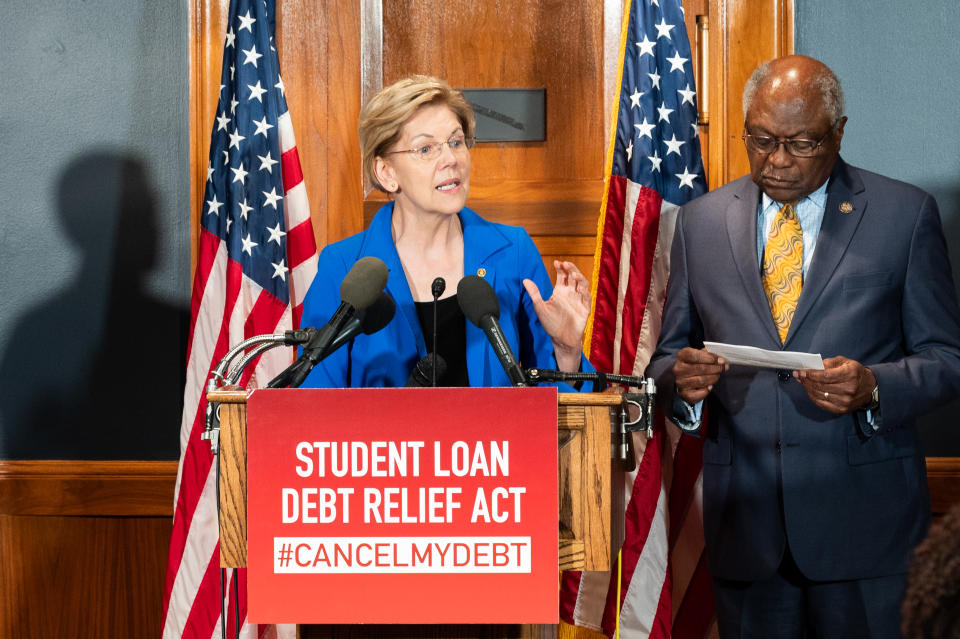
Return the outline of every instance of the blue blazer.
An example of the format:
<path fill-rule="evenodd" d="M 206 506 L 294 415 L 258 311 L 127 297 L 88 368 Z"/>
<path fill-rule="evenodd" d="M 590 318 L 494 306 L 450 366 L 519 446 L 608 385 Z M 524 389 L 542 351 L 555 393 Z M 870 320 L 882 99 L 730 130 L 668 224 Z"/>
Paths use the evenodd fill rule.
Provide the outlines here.
<path fill-rule="evenodd" d="M 339 288 L 344 276 L 359 258 L 376 256 L 386 263 L 389 273 L 387 289 L 397 304 L 396 316 L 384 329 L 372 335 L 360 335 L 318 364 L 304 382 L 303 387 L 403 387 L 417 362 L 427 355 L 427 348 L 414 303 L 391 233 L 393 202 L 378 211 L 367 230 L 324 248 L 319 257 L 317 274 L 305 298 L 301 326 L 320 326 L 327 322 L 340 303 Z M 521 284 L 524 278 L 534 280 L 546 300 L 553 290 L 539 252 L 524 228 L 488 222 L 466 207 L 459 213 L 463 230 L 465 274 L 480 274 L 495 289 L 500 307 L 500 323 L 506 339 L 523 367 L 556 368 L 552 342 L 535 315 L 532 301 Z M 466 321 L 466 356 L 469 382 L 472 387 L 511 386 L 510 382 L 483 331 Z M 582 357 L 582 370 L 592 371 L 588 361 Z M 572 387 L 560 383 L 560 391 L 572 392 Z M 583 390 L 593 388 L 588 382 Z"/>
<path fill-rule="evenodd" d="M 781 346 L 763 290 L 756 248 L 759 189 L 747 176 L 691 202 L 679 214 L 671 259 L 672 265 L 662 333 L 647 373 L 657 379 L 659 409 L 672 415 L 675 387 L 671 369 L 677 352 L 685 346 L 701 347 L 705 340 L 853 358 L 873 370 L 880 388 L 882 427 L 875 433 L 862 412 L 837 416 L 817 408 L 789 372 L 736 366 L 723 374 L 707 399 L 703 439 L 703 501 L 705 538 L 709 567 L 715 576 L 739 580 L 766 580 L 777 569 L 787 540 L 801 573 L 816 581 L 866 578 L 905 572 L 913 547 L 923 538 L 930 518 L 924 459 L 918 447 L 915 418 L 960 394 L 960 313 L 936 202 L 918 188 L 847 165 L 838 157 L 830 182 L 822 227 L 787 339 Z"/>

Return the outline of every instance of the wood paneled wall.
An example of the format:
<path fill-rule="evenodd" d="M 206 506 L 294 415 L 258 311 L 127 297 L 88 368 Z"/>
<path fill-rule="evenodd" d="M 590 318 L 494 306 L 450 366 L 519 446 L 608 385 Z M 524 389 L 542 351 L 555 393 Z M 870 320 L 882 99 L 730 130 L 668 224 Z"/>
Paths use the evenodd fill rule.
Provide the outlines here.
<path fill-rule="evenodd" d="M 0 461 L 0 638 L 37 638 L 62 637 L 92 639 L 160 636 L 164 577 L 172 524 L 173 494 L 177 463 L 164 462 Z"/>
<path fill-rule="evenodd" d="M 591 272 L 613 101 L 615 96 L 623 0 L 585 0 L 578 3 L 518 0 L 492 2 L 416 0 L 330 0 L 321 4 L 308 0 L 287 0 L 278 4 L 277 35 L 287 99 L 295 129 L 318 247 L 361 231 L 386 197 L 364 188 L 356 127 L 361 103 L 382 86 L 411 73 L 433 73 L 462 88 L 547 88 L 547 138 L 544 142 L 479 144 L 474 150 L 469 206 L 491 220 L 525 226 L 534 238 L 550 270 L 553 258 L 571 258 L 586 274 Z M 709 184 L 715 188 L 748 171 L 739 136 L 742 128 L 740 93 L 748 74 L 759 62 L 792 51 L 793 0 L 688 0 L 684 2 L 704 120 L 700 130 Z M 191 0 L 191 165 L 195 264 L 197 213 L 201 210 L 210 132 L 216 107 L 228 0 Z"/>

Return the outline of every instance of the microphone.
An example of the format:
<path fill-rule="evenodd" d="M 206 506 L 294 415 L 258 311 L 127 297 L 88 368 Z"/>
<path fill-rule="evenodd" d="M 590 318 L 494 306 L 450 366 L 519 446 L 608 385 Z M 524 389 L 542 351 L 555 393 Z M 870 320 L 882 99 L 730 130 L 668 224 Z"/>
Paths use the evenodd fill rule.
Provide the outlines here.
<path fill-rule="evenodd" d="M 433 339 L 432 349 L 435 359 L 437 351 L 437 305 L 440 295 L 444 292 L 446 283 L 443 277 L 438 277 L 433 280 L 431 287 L 431 291 L 433 296 Z M 433 365 L 433 371 L 432 386 L 436 388 L 436 365 Z"/>
<path fill-rule="evenodd" d="M 271 388 L 287 386 L 296 388 L 300 386 L 312 368 L 330 352 L 332 342 L 359 310 L 366 309 L 375 302 L 386 285 L 388 274 L 387 266 L 379 258 L 368 256 L 357 261 L 343 279 L 340 288 L 341 303 L 331 318 L 304 346 L 300 358 L 290 367 L 271 381 L 267 386 Z"/>
<path fill-rule="evenodd" d="M 321 359 L 331 354 L 361 332 L 365 334 L 372 334 L 384 328 L 393 318 L 396 307 L 392 296 L 386 291 L 382 291 L 375 302 L 366 309 L 358 310 L 354 317 L 350 319 L 338 335 L 332 341 Z M 268 388 L 280 388 L 290 386 L 292 381 L 299 377 L 298 386 L 313 367 L 306 358 L 302 356 L 268 383 Z M 309 328 L 292 331 L 286 331 L 284 344 L 304 343 L 317 333 L 317 328 Z"/>
<path fill-rule="evenodd" d="M 435 381 L 431 384 L 438 376 L 442 378 L 446 371 L 446 362 L 441 356 L 431 353 L 419 361 L 412 371 L 404 387 L 427 387 L 435 384 Z"/>
<path fill-rule="evenodd" d="M 367 308 L 374 303 L 385 286 L 389 274 L 384 263 L 378 258 L 370 256 L 358 260 L 343 279 L 340 288 L 341 303 L 329 321 L 304 348 L 303 355 L 314 363 L 322 359 L 331 342 L 358 310 Z"/>
<path fill-rule="evenodd" d="M 324 356 L 330 355 L 361 332 L 368 335 L 375 333 L 382 329 L 391 321 L 395 314 L 396 307 L 393 297 L 386 291 L 382 291 L 375 302 L 370 307 L 358 311 L 356 315 L 349 321 L 331 343 Z"/>
<path fill-rule="evenodd" d="M 459 305 L 464 314 L 473 324 L 482 329 L 493 348 L 512 385 L 517 386 L 528 386 L 526 377 L 519 365 L 499 325 L 499 305 L 495 291 L 484 279 L 476 275 L 469 275 L 460 280 L 457 292 Z"/>

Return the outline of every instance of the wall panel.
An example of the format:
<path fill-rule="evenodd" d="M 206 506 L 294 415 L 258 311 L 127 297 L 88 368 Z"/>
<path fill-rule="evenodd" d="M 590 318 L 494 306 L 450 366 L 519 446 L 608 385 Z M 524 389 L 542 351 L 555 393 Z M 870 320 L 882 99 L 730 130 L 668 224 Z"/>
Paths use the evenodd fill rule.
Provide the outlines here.
<path fill-rule="evenodd" d="M 164 576 L 172 526 L 173 491 L 177 462 L 124 462 L 0 461 L 0 620 L 0 637 L 61 637 L 101 639 L 107 637 L 154 637 L 160 633 Z"/>

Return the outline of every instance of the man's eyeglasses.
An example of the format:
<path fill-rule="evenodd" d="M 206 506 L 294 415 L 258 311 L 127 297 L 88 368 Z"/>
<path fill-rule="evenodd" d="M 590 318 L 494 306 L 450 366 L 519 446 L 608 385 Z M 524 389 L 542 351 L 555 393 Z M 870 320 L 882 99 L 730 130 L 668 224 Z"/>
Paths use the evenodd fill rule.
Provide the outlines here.
<path fill-rule="evenodd" d="M 818 140 L 795 138 L 784 139 L 760 135 L 753 135 L 744 131 L 741 137 L 750 151 L 767 155 L 774 152 L 779 145 L 783 144 L 788 153 L 796 157 L 811 157 L 815 155 L 825 140 L 834 130 L 830 130 Z"/>
<path fill-rule="evenodd" d="M 476 138 L 460 135 L 452 137 L 445 142 L 438 142 L 421 145 L 415 148 L 385 152 L 384 155 L 400 153 L 408 153 L 417 158 L 426 161 L 434 160 L 440 156 L 444 145 L 445 145 L 455 154 L 460 154 L 465 152 L 469 149 L 473 148 Z"/>

